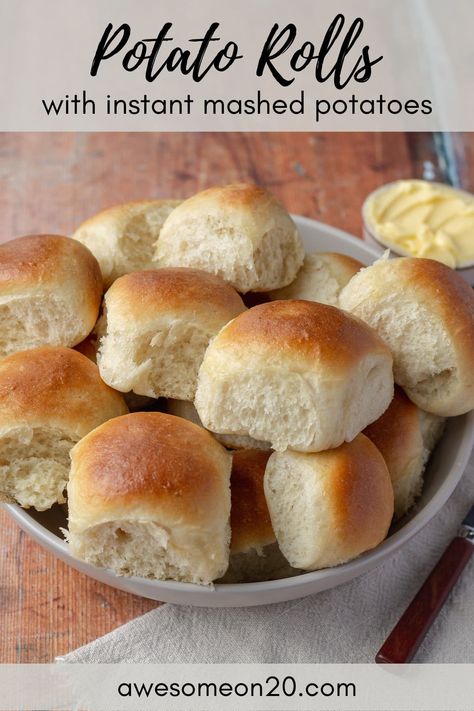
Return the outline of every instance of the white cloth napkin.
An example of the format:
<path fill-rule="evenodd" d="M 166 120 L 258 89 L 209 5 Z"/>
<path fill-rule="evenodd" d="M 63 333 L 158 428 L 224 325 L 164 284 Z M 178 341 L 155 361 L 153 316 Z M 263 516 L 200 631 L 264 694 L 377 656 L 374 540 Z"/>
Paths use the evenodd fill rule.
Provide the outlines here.
<path fill-rule="evenodd" d="M 438 515 L 413 539 L 377 569 L 346 585 L 303 599 L 274 605 L 236 609 L 218 609 L 196 608 L 166 604 L 123 626 L 101 638 L 63 657 L 59 661 L 82 663 L 366 663 L 373 661 L 376 652 L 458 528 L 469 508 L 474 502 L 474 456 L 471 461 L 459 486 Z M 416 661 L 422 663 L 451 663 L 474 662 L 474 565 L 471 560 L 450 596 L 419 651 Z"/>

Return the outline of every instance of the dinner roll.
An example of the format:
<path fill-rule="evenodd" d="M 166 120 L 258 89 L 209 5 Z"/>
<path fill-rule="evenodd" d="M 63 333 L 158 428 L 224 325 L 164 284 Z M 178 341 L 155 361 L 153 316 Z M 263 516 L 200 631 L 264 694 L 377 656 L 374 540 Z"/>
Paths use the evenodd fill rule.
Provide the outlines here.
<path fill-rule="evenodd" d="M 301 453 L 290 451 L 271 454 L 264 477 L 264 488 L 274 531 L 282 553 L 293 567 L 305 570 L 313 570 L 342 564 L 375 547 L 386 537 L 393 516 L 394 504 L 393 491 L 387 467 L 381 454 L 368 438 L 360 433 L 354 440 L 335 449 L 317 453 Z"/>
<path fill-rule="evenodd" d="M 94 363 L 97 364 L 97 347 L 98 349 L 97 335 L 95 331 L 92 331 L 87 338 L 82 341 L 74 347 L 74 349 L 85 356 Z"/>
<path fill-rule="evenodd" d="M 435 415 L 424 412 L 411 402 L 401 388 L 396 387 L 394 398 L 386 411 L 380 418 L 365 429 L 364 433 L 377 447 L 385 459 L 394 489 L 396 518 L 403 516 L 411 507 L 421 492 L 423 484 L 423 473 L 431 452 L 441 435 L 445 420 Z"/>
<path fill-rule="evenodd" d="M 93 328 L 97 319 L 102 293 L 102 281 L 99 267 L 94 257 L 84 246 L 67 237 L 52 235 L 31 235 L 12 240 L 0 245 L 0 357 L 19 351 L 44 345 L 73 346 L 85 338 Z"/>
<path fill-rule="evenodd" d="M 220 276 L 234 286 L 239 292 L 256 291 L 266 291 L 282 287 L 292 282 L 303 262 L 304 254 L 301 238 L 290 216 L 273 195 L 263 188 L 247 184 L 235 184 L 209 189 L 199 193 L 180 204 L 166 220 L 157 243 L 155 257 L 159 266 L 195 267 Z"/>
<path fill-rule="evenodd" d="M 148 409 L 163 410 L 163 402 L 153 398 L 138 395 L 132 392 L 127 392 L 122 394 L 123 397 L 130 412 Z M 86 339 L 73 348 L 81 353 L 97 364 L 97 360 L 98 338 L 97 334 L 94 330 Z"/>
<path fill-rule="evenodd" d="M 218 277 L 199 270 L 180 268 L 139 271 L 119 278 L 105 294 L 104 314 L 98 326 L 100 341 L 97 357 L 100 373 L 105 382 L 122 392 L 133 390 L 136 394 L 154 397 L 160 396 L 188 400 L 194 399 L 198 369 L 210 339 L 225 324 L 245 309 L 242 300 L 232 287 Z"/>
<path fill-rule="evenodd" d="M 403 387 L 409 398 L 423 410 L 445 417 L 460 415 L 474 408 L 474 293 L 462 277 L 453 270 L 437 261 L 421 258 L 400 258 L 392 260 L 382 259 L 357 274 L 341 292 L 340 306 L 360 317 L 376 330 L 390 348 L 393 354 L 395 381 Z"/>
<path fill-rule="evenodd" d="M 116 205 L 99 213 L 88 219 L 74 232 L 73 237 L 87 246 L 98 260 L 106 287 L 119 277 L 130 272 L 151 268 L 154 246 L 165 220 L 180 202 L 179 200 L 160 199 L 156 200 L 139 201 Z"/>
<path fill-rule="evenodd" d="M 120 575 L 134 575 L 147 578 L 168 579 L 204 584 L 209 584 L 224 573 L 228 565 L 230 533 L 230 481 L 231 458 L 224 448 L 205 430 L 185 420 L 161 413 L 134 413 L 110 421 L 97 428 L 78 443 L 72 451 L 71 477 L 68 485 L 69 523 L 68 537 L 72 555 L 91 564 L 111 569 Z"/>
<path fill-rule="evenodd" d="M 357 260 L 344 254 L 334 253 L 314 253 L 305 256 L 303 264 L 294 281 L 288 286 L 270 293 L 271 300 L 300 299 L 318 302 L 338 306 L 339 292 L 364 265 Z"/>
<path fill-rule="evenodd" d="M 273 530 L 263 488 L 265 468 L 271 452 L 258 450 L 234 451 L 233 458 L 231 480 L 231 539 L 229 567 L 221 583 L 239 583 L 278 579 L 295 575 L 299 572 L 291 567 L 280 551 Z"/>
<path fill-rule="evenodd" d="M 43 347 L 10 355 L 0 362 L 0 490 L 26 508 L 33 506 L 39 511 L 48 509 L 56 502 L 64 502 L 64 492 L 70 470 L 69 451 L 75 443 L 94 428 L 105 421 L 126 413 L 127 409 L 122 397 L 102 382 L 97 367 L 84 356 L 71 349 L 59 347 Z"/>
<path fill-rule="evenodd" d="M 350 441 L 368 424 L 378 418 L 388 406 L 393 396 L 392 359 L 388 349 L 376 332 L 357 319 L 332 306 L 306 301 L 287 300 L 259 305 L 243 313 L 223 328 L 209 346 L 200 369 L 195 405 L 204 427 L 221 434 L 248 435 L 261 441 L 268 441 L 274 450 L 283 451 L 288 447 L 300 451 L 317 451 L 339 446 L 345 440 Z"/>
<path fill-rule="evenodd" d="M 270 444 L 267 442 L 261 442 L 244 435 L 226 435 L 214 434 L 215 438 L 223 444 L 226 448 L 237 450 L 244 449 L 251 450 L 255 449 L 264 450 L 270 450 Z M 181 400 L 167 399 L 166 411 L 170 414 L 186 419 L 202 427 L 203 426 L 195 407 L 192 402 Z"/>

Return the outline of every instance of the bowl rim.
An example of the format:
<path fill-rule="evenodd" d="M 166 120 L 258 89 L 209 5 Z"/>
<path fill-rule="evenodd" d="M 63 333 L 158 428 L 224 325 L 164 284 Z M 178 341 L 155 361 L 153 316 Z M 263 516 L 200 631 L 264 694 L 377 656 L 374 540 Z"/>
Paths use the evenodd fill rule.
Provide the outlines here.
<path fill-rule="evenodd" d="M 267 599 L 260 600 L 258 594 L 299 590 L 295 597 L 302 597 L 314 591 L 314 582 L 337 578 L 329 587 L 335 587 L 366 572 L 394 553 L 428 523 L 442 507 L 459 483 L 469 459 L 474 442 L 474 410 L 461 417 L 466 418 L 463 435 L 453 462 L 446 477 L 429 502 L 416 512 L 410 520 L 373 549 L 366 552 L 349 562 L 335 567 L 308 572 L 292 577 L 269 581 L 231 584 L 218 583 L 208 586 L 169 580 L 155 580 L 131 576 L 119 576 L 110 570 L 97 567 L 74 558 L 69 551 L 67 542 L 38 522 L 24 509 L 15 504 L 3 504 L 4 508 L 20 527 L 38 542 L 68 564 L 85 574 L 120 589 L 120 581 L 127 581 L 127 585 L 121 588 L 138 595 L 158 600 L 156 593 L 165 592 L 168 599 L 181 594 L 194 598 L 197 605 L 208 603 L 213 606 L 213 597 L 217 594 L 230 596 L 229 606 L 234 606 L 231 598 L 241 598 L 256 594 L 255 602 L 239 603 L 239 606 L 265 604 L 272 601 Z M 292 215 L 297 225 L 305 226 L 310 229 L 322 231 L 336 238 L 342 243 L 355 245 L 367 254 L 368 259 L 376 260 L 380 253 L 361 239 L 354 237 L 339 229 L 304 216 Z M 147 590 L 154 593 L 147 595 Z"/>

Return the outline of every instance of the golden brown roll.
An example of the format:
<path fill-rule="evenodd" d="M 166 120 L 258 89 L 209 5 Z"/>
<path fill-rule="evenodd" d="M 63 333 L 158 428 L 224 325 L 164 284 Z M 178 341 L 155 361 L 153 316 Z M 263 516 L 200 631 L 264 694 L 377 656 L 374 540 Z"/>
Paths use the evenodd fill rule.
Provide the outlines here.
<path fill-rule="evenodd" d="M 392 358 L 388 349 L 376 332 L 357 319 L 334 307 L 313 302 L 288 300 L 272 302 L 255 307 L 240 315 L 223 328 L 210 344 L 200 368 L 195 405 L 204 426 L 214 433 L 250 436 L 260 441 L 268 441 L 275 450 L 321 451 L 351 440 L 368 424 L 378 418 L 388 406 L 393 396 Z"/>
<path fill-rule="evenodd" d="M 85 356 L 94 363 L 97 364 L 97 358 L 98 340 L 97 335 L 94 330 L 89 336 L 74 347 L 74 349 Z"/>
<path fill-rule="evenodd" d="M 437 261 L 420 258 L 399 258 L 394 260 L 382 259 L 357 274 L 341 292 L 340 306 L 358 316 L 375 329 L 391 349 L 393 355 L 395 380 L 405 391 L 410 399 L 423 410 L 444 417 L 460 415 L 474 408 L 474 292 L 458 273 Z"/>
<path fill-rule="evenodd" d="M 77 242 L 66 237 L 53 235 L 31 235 L 12 240 L 0 245 L 0 357 L 19 351 L 44 345 L 73 346 L 83 340 L 92 330 L 97 319 L 102 292 L 102 281 L 98 263 L 89 250 Z"/>
<path fill-rule="evenodd" d="M 199 270 L 175 268 L 142 271 L 123 276 L 115 282 L 105 295 L 104 313 L 98 326 L 100 341 L 97 359 L 101 376 L 109 385 L 122 392 L 133 390 L 136 394 L 157 398 L 161 396 L 193 401 L 198 370 L 210 339 L 229 321 L 245 309 L 242 300 L 232 287 L 218 277 Z"/>
<path fill-rule="evenodd" d="M 442 434 L 445 419 L 423 411 L 411 402 L 401 388 L 396 387 L 394 397 L 389 407 L 381 417 L 365 429 L 364 433 L 377 447 L 382 454 L 388 467 L 394 489 L 396 518 L 403 516 L 411 507 L 421 492 L 423 484 L 423 474 L 431 452 Z"/>
<path fill-rule="evenodd" d="M 387 467 L 381 453 L 367 437 L 360 433 L 354 440 L 335 449 L 317 453 L 304 453 L 289 451 L 272 454 L 267 464 L 264 480 L 264 488 L 274 531 L 282 553 L 292 566 L 305 570 L 315 570 L 342 564 L 375 547 L 386 537 L 394 512 L 394 495 Z"/>
<path fill-rule="evenodd" d="M 179 200 L 160 199 L 133 202 L 116 205 L 88 218 L 75 232 L 72 237 L 87 246 L 99 262 L 106 288 L 110 286 L 115 279 L 130 272 L 151 268 L 154 245 L 159 236 L 162 226 L 175 207 L 180 204 Z"/>
<path fill-rule="evenodd" d="M 279 549 L 272 526 L 264 492 L 263 483 L 266 464 L 271 453 L 259 450 L 234 451 L 233 458 L 231 480 L 231 541 L 229 567 L 221 583 L 241 583 L 277 579 L 295 575 L 299 573 L 289 565 Z"/>
<path fill-rule="evenodd" d="M 231 284 L 240 292 L 257 291 L 267 291 L 285 286 L 292 282 L 303 262 L 304 254 L 301 238 L 291 217 L 273 195 L 263 188 L 242 183 L 207 189 L 195 195 L 182 203 L 170 214 L 162 228 L 156 247 L 155 259 L 158 266 L 173 267 L 193 267 L 218 275 Z"/>
<path fill-rule="evenodd" d="M 341 290 L 364 265 L 357 260 L 344 254 L 334 253 L 315 253 L 306 255 L 302 266 L 293 282 L 284 288 L 269 293 L 271 300 L 301 299 L 338 306 L 339 296 Z"/>
<path fill-rule="evenodd" d="M 39 510 L 46 510 L 57 502 L 64 502 L 64 493 L 70 470 L 69 452 L 76 442 L 104 421 L 127 413 L 127 408 L 121 395 L 110 388 L 101 380 L 97 367 L 84 356 L 71 349 L 59 347 L 44 347 L 10 355 L 0 362 L 0 491 L 10 496 L 25 508 L 32 506 Z"/>
<path fill-rule="evenodd" d="M 182 419 L 160 413 L 133 413 L 101 425 L 79 442 L 72 451 L 71 477 L 68 486 L 69 518 L 69 542 L 73 555 L 89 563 L 114 570 L 117 574 L 207 584 L 224 574 L 228 564 L 230 533 L 230 485 L 231 456 L 206 430 Z"/>

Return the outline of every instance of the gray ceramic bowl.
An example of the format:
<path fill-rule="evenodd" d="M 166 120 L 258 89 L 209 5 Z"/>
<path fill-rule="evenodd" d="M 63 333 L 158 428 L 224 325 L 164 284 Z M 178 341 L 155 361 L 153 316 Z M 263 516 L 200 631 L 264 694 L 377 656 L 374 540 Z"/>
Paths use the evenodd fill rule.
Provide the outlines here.
<path fill-rule="evenodd" d="M 387 539 L 375 549 L 346 564 L 281 580 L 257 583 L 229 585 L 217 585 L 211 588 L 170 581 L 155 581 L 137 578 L 120 577 L 113 573 L 76 560 L 71 555 L 59 529 L 66 524 L 64 512 L 60 507 L 40 513 L 10 505 L 5 506 L 9 513 L 28 534 L 62 560 L 86 575 L 119 589 L 151 599 L 195 606 L 225 607 L 251 606 L 295 599 L 337 586 L 373 569 L 400 548 L 437 514 L 456 486 L 462 476 L 474 442 L 474 411 L 467 415 L 449 420 L 446 430 L 431 459 L 427 468 L 423 493 L 416 505 L 391 531 Z M 309 219 L 296 216 L 295 220 L 301 233 L 307 252 L 324 251 L 343 252 L 369 265 L 379 254 L 363 242 L 336 229 Z"/>

